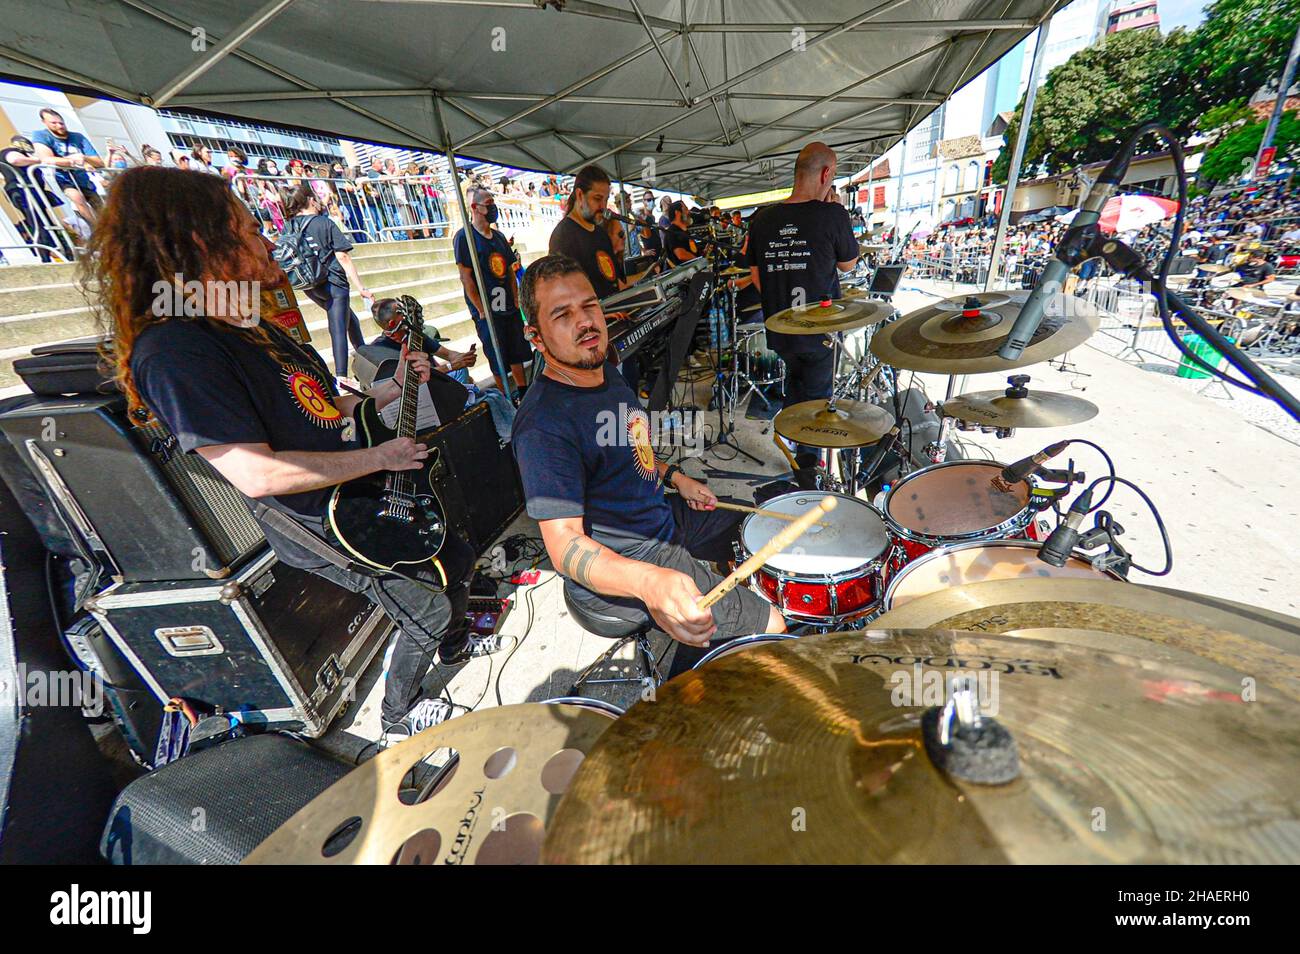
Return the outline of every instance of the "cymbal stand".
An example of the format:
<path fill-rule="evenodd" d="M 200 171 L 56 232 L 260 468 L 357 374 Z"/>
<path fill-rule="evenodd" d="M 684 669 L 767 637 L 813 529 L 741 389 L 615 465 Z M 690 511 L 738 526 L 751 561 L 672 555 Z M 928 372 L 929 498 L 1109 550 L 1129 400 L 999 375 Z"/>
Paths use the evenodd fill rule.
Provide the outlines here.
<path fill-rule="evenodd" d="M 715 365 L 714 390 L 718 413 L 718 430 L 714 440 L 706 444 L 705 450 L 720 446 L 727 446 L 761 466 L 765 462 L 739 446 L 734 437 L 736 407 L 738 403 L 738 362 L 736 306 L 736 293 L 729 283 L 721 283 L 726 287 L 728 324 L 730 335 L 730 361 L 729 378 L 724 380 L 722 334 L 722 324 L 715 325 Z M 746 374 L 746 379 L 752 389 L 753 383 Z"/>

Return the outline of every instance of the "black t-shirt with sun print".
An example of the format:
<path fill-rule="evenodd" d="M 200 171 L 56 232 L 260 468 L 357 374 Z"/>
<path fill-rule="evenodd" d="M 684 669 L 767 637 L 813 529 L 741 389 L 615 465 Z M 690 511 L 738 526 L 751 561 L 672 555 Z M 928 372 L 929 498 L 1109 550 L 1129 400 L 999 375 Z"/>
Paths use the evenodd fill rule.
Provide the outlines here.
<path fill-rule="evenodd" d="M 275 451 L 340 451 L 356 448 L 354 425 L 336 408 L 333 376 L 315 352 L 297 345 L 268 323 L 263 326 L 275 338 L 284 357 L 280 361 L 250 333 L 202 319 L 173 319 L 146 327 L 135 342 L 129 366 L 143 403 L 173 432 L 183 450 L 191 453 L 199 447 L 238 443 L 267 444 Z M 311 518 L 323 516 L 332 490 L 325 489 L 264 499 L 266 503 L 289 514 Z"/>
<path fill-rule="evenodd" d="M 648 540 L 672 541 L 676 525 L 658 478 L 648 416 L 614 364 L 604 365 L 604 384 L 593 388 L 576 387 L 542 375 L 528 388 L 513 425 L 512 444 L 520 469 L 528 514 L 537 521 L 581 517 L 586 534 L 617 552 L 625 552 Z"/>
<path fill-rule="evenodd" d="M 566 216 L 554 229 L 550 237 L 548 250 L 552 254 L 564 254 L 577 261 L 592 284 L 598 298 L 603 299 L 618 291 L 618 274 L 612 242 L 608 233 L 603 227 L 596 227 L 589 231 Z"/>

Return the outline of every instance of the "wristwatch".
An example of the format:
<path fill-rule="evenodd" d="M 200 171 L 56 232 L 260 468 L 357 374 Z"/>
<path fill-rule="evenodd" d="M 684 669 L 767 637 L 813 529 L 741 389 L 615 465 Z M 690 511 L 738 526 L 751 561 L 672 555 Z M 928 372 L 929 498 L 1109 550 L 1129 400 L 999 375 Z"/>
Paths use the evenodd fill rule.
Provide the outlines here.
<path fill-rule="evenodd" d="M 676 464 L 670 464 L 666 469 L 663 478 L 663 483 L 668 486 L 673 486 L 672 479 L 675 474 L 682 472 L 682 469 Z"/>

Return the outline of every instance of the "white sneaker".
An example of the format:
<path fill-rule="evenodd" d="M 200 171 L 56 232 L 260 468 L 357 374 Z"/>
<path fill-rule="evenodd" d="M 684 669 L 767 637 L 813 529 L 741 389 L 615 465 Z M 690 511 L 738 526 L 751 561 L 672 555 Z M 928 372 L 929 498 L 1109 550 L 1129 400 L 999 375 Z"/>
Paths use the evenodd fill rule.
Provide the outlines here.
<path fill-rule="evenodd" d="M 397 739 L 408 738 L 424 730 L 440 724 L 450 718 L 452 711 L 447 701 L 441 698 L 426 698 L 421 700 L 398 722 L 385 725 L 383 735 Z"/>

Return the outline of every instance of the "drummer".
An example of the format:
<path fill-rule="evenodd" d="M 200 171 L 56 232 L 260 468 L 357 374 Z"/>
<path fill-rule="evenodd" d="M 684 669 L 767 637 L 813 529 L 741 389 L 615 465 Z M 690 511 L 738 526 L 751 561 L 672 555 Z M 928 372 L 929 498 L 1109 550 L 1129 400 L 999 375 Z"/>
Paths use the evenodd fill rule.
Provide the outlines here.
<path fill-rule="evenodd" d="M 796 159 L 791 197 L 757 212 L 750 220 L 747 259 L 753 282 L 760 292 L 764 314 L 770 317 L 783 310 L 840 297 L 838 273 L 851 270 L 860 254 L 848 211 L 835 200 L 834 180 L 837 164 L 835 153 L 823 142 L 812 142 L 803 148 Z M 833 387 L 835 354 L 827 335 L 790 335 L 768 331 L 768 345 L 786 364 L 786 382 L 783 408 L 814 399 L 831 397 Z M 796 444 L 796 480 L 803 489 L 816 489 L 820 448 Z"/>
<path fill-rule="evenodd" d="M 1262 288 L 1276 279 L 1276 267 L 1269 261 L 1263 248 L 1252 248 L 1249 253 L 1249 257 L 1247 262 L 1237 267 L 1236 271 L 1243 279 L 1240 287 L 1253 288 Z"/>
<path fill-rule="evenodd" d="M 705 484 L 656 459 L 649 421 L 634 393 L 611 363 L 605 317 L 592 285 L 577 262 L 563 255 L 548 255 L 534 262 L 525 273 L 521 294 L 529 339 L 546 360 L 543 372 L 530 387 L 516 417 L 512 438 L 524 486 L 527 513 L 537 521 L 552 564 L 567 579 L 570 598 L 588 611 L 634 621 L 649 613 L 658 627 L 679 642 L 668 676 L 690 667 L 705 654 L 707 645 L 754 633 L 786 631 L 781 614 L 754 591 L 737 586 L 708 610 L 698 608 L 699 597 L 722 580 L 699 560 L 726 561 L 732 557 L 742 514 L 717 508 L 717 498 Z"/>

